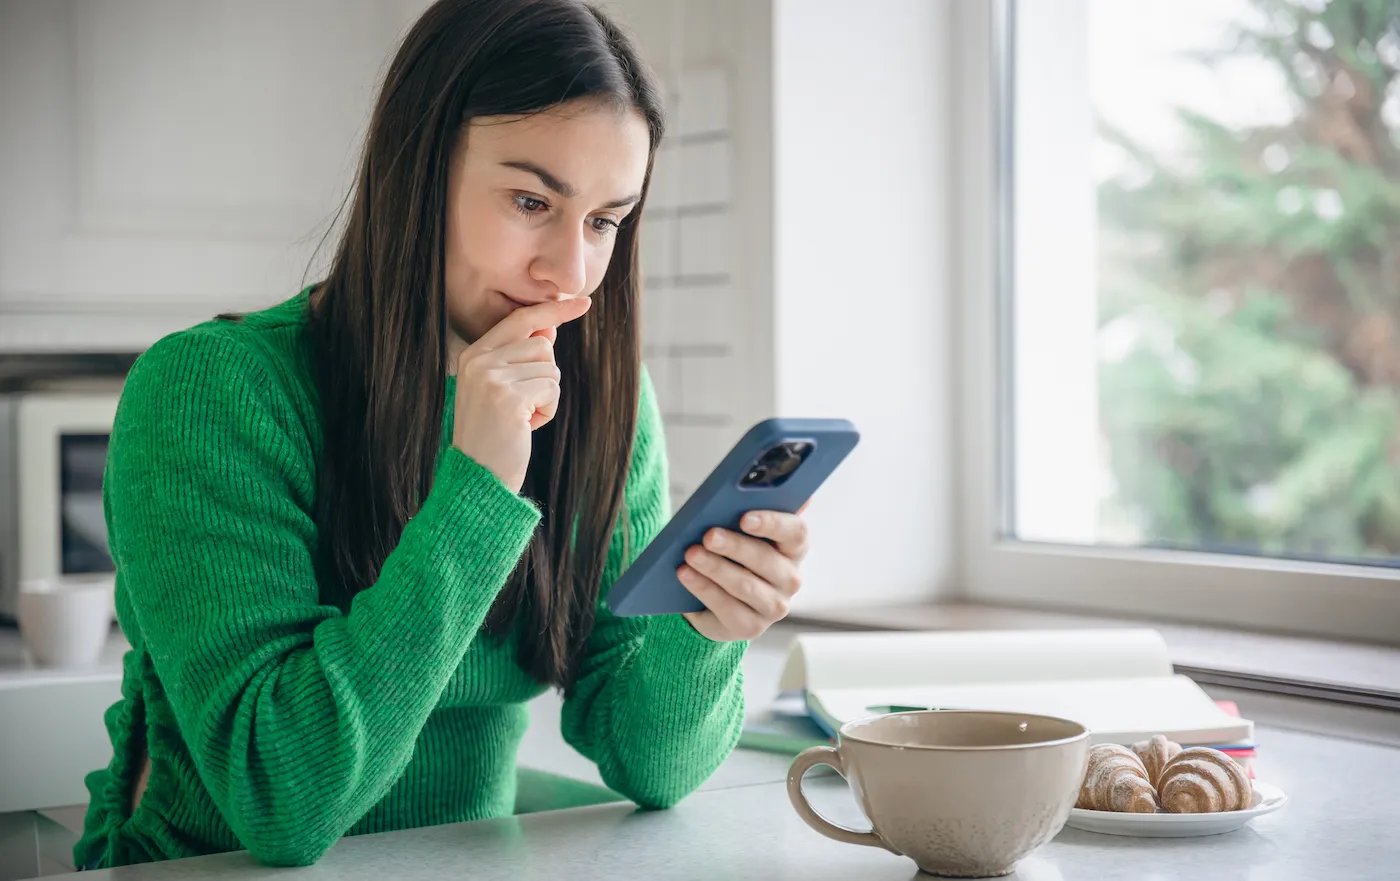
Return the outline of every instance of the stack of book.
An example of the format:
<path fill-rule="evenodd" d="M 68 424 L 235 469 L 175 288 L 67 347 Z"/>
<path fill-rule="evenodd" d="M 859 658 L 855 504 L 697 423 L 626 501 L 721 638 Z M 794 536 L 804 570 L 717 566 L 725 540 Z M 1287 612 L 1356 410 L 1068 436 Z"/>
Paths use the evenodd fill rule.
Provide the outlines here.
<path fill-rule="evenodd" d="M 1252 774 L 1256 747 L 1253 722 L 1242 718 L 1234 702 L 1213 700 L 1193 680 L 1174 671 L 1164 639 L 1151 629 L 1097 629 L 1093 630 L 818 633 L 798 635 L 790 647 L 774 703 L 747 719 L 739 746 L 794 754 L 808 746 L 835 743 L 841 725 L 854 718 L 903 710 L 952 709 L 997 710 L 1054 716 L 1076 720 L 1090 730 L 1093 742 L 1131 744 L 1159 733 L 1184 746 L 1211 746 L 1233 756 Z"/>

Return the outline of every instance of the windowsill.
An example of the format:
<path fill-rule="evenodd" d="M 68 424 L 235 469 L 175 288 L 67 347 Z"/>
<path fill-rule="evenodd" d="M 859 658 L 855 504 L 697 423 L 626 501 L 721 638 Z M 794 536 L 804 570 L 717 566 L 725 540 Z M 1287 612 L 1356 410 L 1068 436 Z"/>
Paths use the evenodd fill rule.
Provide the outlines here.
<path fill-rule="evenodd" d="M 934 602 L 837 609 L 793 614 L 793 622 L 858 629 L 935 630 L 1149 627 L 1158 631 L 1166 641 L 1175 667 L 1202 684 L 1400 711 L 1400 648 L 1321 639 L 1276 635 L 1142 619 L 1077 614 L 963 602 Z"/>

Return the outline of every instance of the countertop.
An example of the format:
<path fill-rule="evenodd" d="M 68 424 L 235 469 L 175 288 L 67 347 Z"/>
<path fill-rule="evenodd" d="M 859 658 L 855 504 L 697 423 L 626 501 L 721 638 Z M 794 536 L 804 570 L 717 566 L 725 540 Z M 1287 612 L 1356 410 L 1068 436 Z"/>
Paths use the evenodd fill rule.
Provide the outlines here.
<path fill-rule="evenodd" d="M 521 880 L 566 878 L 649 879 L 912 879 L 919 877 L 912 861 L 883 852 L 829 841 L 803 825 L 789 805 L 784 786 L 789 757 L 739 749 L 699 791 L 668 812 L 641 812 L 625 801 L 507 818 L 343 839 L 313 867 L 291 871 L 261 867 L 244 852 L 55 877 L 118 881 L 173 878 L 254 881 L 277 878 L 396 879 L 472 878 Z M 1400 799 L 1389 794 L 1400 774 L 1400 749 L 1387 734 L 1400 729 L 1400 714 L 1367 711 L 1369 727 L 1316 723 L 1334 716 L 1331 705 L 1236 692 L 1228 694 L 1256 719 L 1261 748 L 1256 764 L 1260 778 L 1283 789 L 1291 799 L 1284 808 L 1226 836 L 1173 840 L 1119 838 L 1067 829 L 1023 863 L 1013 878 L 1046 881 L 1072 879 L 1211 879 L 1287 881 L 1294 879 L 1393 879 L 1400 875 Z M 564 746 L 558 732 L 558 699 L 550 694 L 530 704 L 532 724 L 519 753 L 522 765 L 600 784 L 595 767 Z M 746 694 L 752 707 L 772 697 L 788 639 L 797 628 L 782 626 L 753 644 L 745 665 Z M 806 787 L 820 811 L 856 828 L 866 824 L 840 778 L 809 775 Z M 1266 699 L 1275 703 L 1268 713 L 1255 712 Z"/>
<path fill-rule="evenodd" d="M 843 879 L 909 881 L 921 877 L 911 861 L 877 850 L 832 842 L 807 828 L 792 811 L 782 782 L 769 782 L 697 793 L 667 812 L 642 812 L 627 804 L 612 804 L 342 839 L 313 867 L 292 871 L 260 867 L 244 852 L 63 876 L 80 881 L 155 881 L 162 879 L 269 881 L 273 879 L 471 879 L 514 881 L 604 878 L 613 881 L 667 879 Z M 1291 797 L 1286 807 L 1230 834 L 1191 839 L 1135 839 L 1093 834 L 1068 828 L 1022 863 L 1012 878 L 1024 881 L 1143 881 L 1303 881 L 1367 881 L 1396 878 L 1400 861 L 1400 801 L 1388 793 L 1400 775 L 1400 749 L 1265 727 L 1261 729 L 1261 775 Z M 864 826 L 857 806 L 838 777 L 809 777 L 806 788 L 819 809 L 840 823 Z"/>

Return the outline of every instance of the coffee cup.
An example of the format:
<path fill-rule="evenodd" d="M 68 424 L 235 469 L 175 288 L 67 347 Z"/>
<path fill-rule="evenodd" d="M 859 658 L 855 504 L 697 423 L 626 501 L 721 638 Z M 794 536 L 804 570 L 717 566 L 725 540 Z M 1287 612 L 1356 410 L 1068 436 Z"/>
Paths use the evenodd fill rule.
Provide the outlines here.
<path fill-rule="evenodd" d="M 112 576 L 92 578 L 72 577 L 39 578 L 22 582 L 18 594 L 17 619 L 22 640 L 37 664 L 48 667 L 65 668 L 90 667 L 96 663 L 110 635 L 113 621 L 113 603 L 114 587 Z"/>
<path fill-rule="evenodd" d="M 1011 874 L 1022 859 L 1055 836 L 1062 829 L 1076 800 L 1087 766 L 1091 735 L 1083 725 L 1065 719 L 1021 713 L 961 710 L 930 710 L 893 713 L 853 720 L 840 727 L 837 747 L 819 746 L 802 751 L 793 761 L 786 781 L 790 799 L 799 816 L 816 831 L 839 842 L 877 847 L 912 858 L 924 873 L 954 877 L 990 877 Z M 868 832 L 837 826 L 816 813 L 801 790 L 803 775 L 816 765 L 831 765 L 847 782 L 873 828 Z"/>

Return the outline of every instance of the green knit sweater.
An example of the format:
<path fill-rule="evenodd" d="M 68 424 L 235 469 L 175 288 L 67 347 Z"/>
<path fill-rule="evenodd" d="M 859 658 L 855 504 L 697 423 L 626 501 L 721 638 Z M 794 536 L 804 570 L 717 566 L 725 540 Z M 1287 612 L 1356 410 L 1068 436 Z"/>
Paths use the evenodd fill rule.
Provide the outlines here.
<path fill-rule="evenodd" d="M 451 386 L 435 483 L 372 587 L 345 603 L 316 581 L 313 513 L 321 432 L 305 328 L 306 292 L 239 322 L 211 322 L 165 337 L 142 355 L 128 376 L 111 438 L 104 493 L 120 623 L 133 648 L 125 655 L 122 697 L 104 717 L 115 752 L 109 765 L 85 778 L 92 799 L 74 859 L 107 867 L 246 848 L 261 863 L 310 865 L 343 836 L 507 815 L 514 810 L 516 752 L 528 720 L 526 702 L 545 691 L 515 662 L 516 636 L 499 645 L 480 628 L 541 518 L 538 509 L 451 445 Z M 646 808 L 669 807 L 699 786 L 731 752 L 742 725 L 741 643 L 711 643 L 679 616 L 619 619 L 601 604 L 575 691 L 563 704 L 562 737 L 598 767 L 605 784 Z M 638 430 L 626 490 L 632 556 L 654 537 L 669 514 L 662 428 L 650 381 L 643 377 Z M 144 745 L 153 766 L 144 796 L 134 813 L 129 805 Z M 624 566 L 619 528 L 604 573 L 603 594 Z"/>

